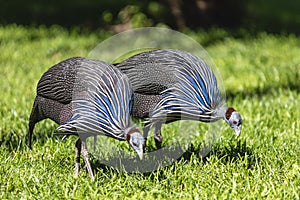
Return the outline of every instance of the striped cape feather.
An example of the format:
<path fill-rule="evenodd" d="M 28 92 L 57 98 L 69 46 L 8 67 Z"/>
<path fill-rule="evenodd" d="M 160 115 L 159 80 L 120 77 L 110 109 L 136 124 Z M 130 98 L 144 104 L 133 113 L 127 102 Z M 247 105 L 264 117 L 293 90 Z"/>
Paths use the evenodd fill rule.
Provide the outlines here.
<path fill-rule="evenodd" d="M 223 100 L 218 89 L 216 77 L 211 69 L 204 61 L 189 53 L 182 53 L 182 51 L 176 51 L 172 51 L 176 54 L 175 59 L 170 63 L 166 73 L 172 73 L 176 76 L 177 80 L 174 84 L 160 93 L 163 97 L 159 103 L 154 108 L 150 114 L 149 119 L 150 122 L 160 121 L 164 120 L 168 122 L 182 119 L 191 120 L 197 120 L 206 122 L 215 121 L 223 117 L 218 115 L 218 109 L 222 107 Z"/>
<path fill-rule="evenodd" d="M 127 77 L 121 73 L 118 69 L 113 66 L 103 62 L 102 63 L 92 67 L 88 65 L 80 66 L 75 83 L 72 103 L 73 105 L 73 116 L 68 123 L 65 124 L 58 127 L 59 131 L 72 133 L 76 132 L 87 137 L 100 134 L 112 137 L 119 140 L 125 140 L 124 130 L 131 126 L 130 119 L 130 114 L 132 107 L 133 92 Z"/>

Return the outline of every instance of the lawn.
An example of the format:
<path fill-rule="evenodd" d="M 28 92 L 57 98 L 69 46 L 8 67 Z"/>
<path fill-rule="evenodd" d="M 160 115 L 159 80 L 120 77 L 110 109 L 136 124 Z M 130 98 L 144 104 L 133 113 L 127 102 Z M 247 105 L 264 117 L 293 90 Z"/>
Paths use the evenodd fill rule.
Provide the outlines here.
<path fill-rule="evenodd" d="M 76 29 L 69 31 L 59 27 L 28 28 L 11 25 L 0 28 L 0 161 L 0 199 L 180 199 L 299 199 L 300 193 L 300 84 L 300 38 L 292 34 L 276 35 L 261 33 L 253 36 L 245 34 L 236 38 L 224 30 L 212 30 L 208 32 L 187 32 L 191 37 L 203 44 L 218 67 L 222 77 L 227 96 L 227 104 L 236 108 L 244 117 L 242 135 L 237 139 L 231 129 L 222 121 L 222 133 L 208 155 L 203 158 L 199 156 L 199 150 L 203 142 L 200 138 L 194 138 L 192 147 L 188 149 L 184 156 L 172 165 L 144 174 L 133 174 L 99 165 L 95 159 L 92 160 L 96 174 L 96 179 L 93 183 L 85 170 L 81 170 L 80 177 L 74 177 L 74 144 L 77 138 L 73 137 L 63 141 L 53 134 L 57 125 L 50 120 L 46 120 L 38 124 L 35 128 L 32 151 L 26 146 L 27 126 L 37 82 L 41 76 L 50 66 L 72 56 L 86 56 L 101 41 L 111 35 L 102 31 L 90 33 L 81 32 Z M 163 135 L 167 137 L 168 132 L 176 129 L 175 125 L 170 124 L 164 130 Z M 206 126 L 200 122 L 199 129 Z"/>

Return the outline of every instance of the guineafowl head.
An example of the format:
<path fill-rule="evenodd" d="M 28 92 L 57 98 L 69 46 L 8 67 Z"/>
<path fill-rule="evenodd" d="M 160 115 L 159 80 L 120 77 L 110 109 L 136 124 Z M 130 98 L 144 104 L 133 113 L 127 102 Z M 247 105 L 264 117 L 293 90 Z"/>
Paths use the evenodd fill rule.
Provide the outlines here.
<path fill-rule="evenodd" d="M 228 125 L 235 131 L 237 138 L 240 135 L 242 126 L 242 118 L 240 114 L 236 111 L 233 108 L 229 107 L 226 112 L 224 118 L 224 119 Z"/>
<path fill-rule="evenodd" d="M 137 153 L 140 159 L 142 160 L 143 156 L 143 149 L 145 141 L 144 137 L 143 137 L 138 129 L 134 127 L 131 127 L 125 130 L 126 139 L 128 142 Z"/>

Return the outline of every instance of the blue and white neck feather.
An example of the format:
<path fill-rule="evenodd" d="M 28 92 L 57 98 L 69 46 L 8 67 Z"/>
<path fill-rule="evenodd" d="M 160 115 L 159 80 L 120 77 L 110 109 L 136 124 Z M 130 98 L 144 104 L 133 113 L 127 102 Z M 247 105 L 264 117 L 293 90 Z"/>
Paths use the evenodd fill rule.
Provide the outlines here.
<path fill-rule="evenodd" d="M 172 73 L 176 76 L 177 80 L 174 85 L 173 85 L 161 93 L 163 97 L 159 103 L 155 107 L 148 120 L 152 122 L 161 120 L 164 118 L 168 121 L 181 120 L 179 119 L 188 120 L 195 120 L 207 122 L 215 121 L 223 117 L 227 108 L 223 106 L 225 101 L 221 96 L 218 87 L 216 78 L 213 72 L 205 62 L 192 54 L 186 53 L 184 57 L 182 56 L 182 52 L 179 53 L 177 62 L 181 63 L 181 65 L 174 65 L 168 70 L 174 70 L 167 73 Z"/>

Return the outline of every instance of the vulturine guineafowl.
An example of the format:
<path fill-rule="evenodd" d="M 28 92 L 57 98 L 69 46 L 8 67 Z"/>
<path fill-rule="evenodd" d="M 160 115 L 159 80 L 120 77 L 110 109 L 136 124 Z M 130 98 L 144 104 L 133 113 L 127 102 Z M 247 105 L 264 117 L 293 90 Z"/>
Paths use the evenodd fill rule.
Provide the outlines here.
<path fill-rule="evenodd" d="M 116 65 L 120 70 L 128 76 L 134 91 L 135 97 L 132 115 L 135 117 L 144 119 L 147 118 L 147 122 L 144 127 L 144 137 L 147 138 L 150 127 L 155 126 L 155 140 L 157 148 L 160 148 L 162 143 L 161 128 L 162 124 L 172 122 L 178 120 L 196 120 L 204 122 L 212 122 L 223 118 L 239 137 L 242 125 L 242 119 L 239 113 L 232 108 L 224 106 L 225 100 L 220 93 L 218 87 L 215 75 L 206 62 L 190 53 L 178 50 L 154 50 L 147 52 L 139 53 Z"/>
<path fill-rule="evenodd" d="M 76 156 L 75 172 L 78 176 L 80 163 L 80 154 L 82 153 L 88 171 L 91 178 L 95 179 L 88 159 L 88 153 L 85 140 L 88 136 L 105 135 L 120 140 L 127 140 L 138 154 L 141 159 L 143 155 L 143 149 L 144 139 L 139 132 L 140 131 L 131 124 L 130 116 L 130 112 L 132 105 L 133 92 L 127 77 L 123 74 L 114 66 L 104 62 L 77 57 L 74 57 L 61 62 L 50 68 L 41 78 L 37 86 L 37 92 L 29 122 L 29 129 L 28 133 L 29 147 L 31 147 L 31 141 L 34 125 L 38 122 L 44 119 L 49 118 L 59 124 L 58 130 L 66 134 L 80 134 L 80 138 L 75 144 Z"/>

